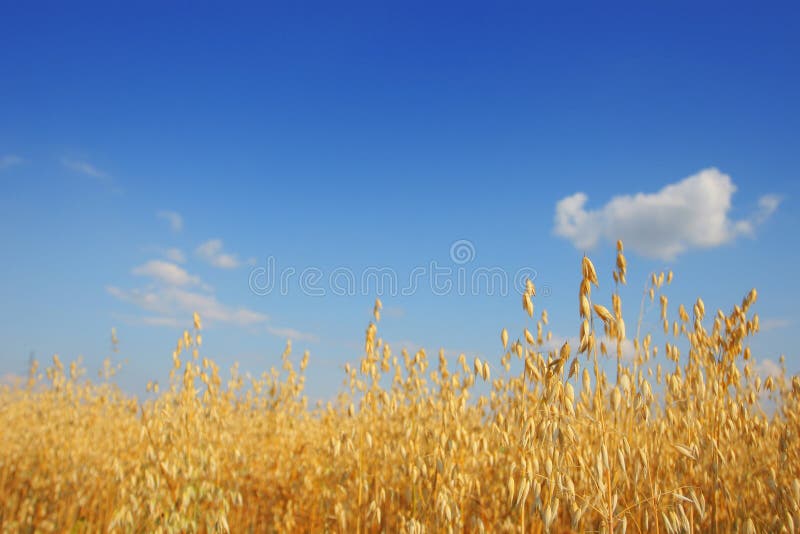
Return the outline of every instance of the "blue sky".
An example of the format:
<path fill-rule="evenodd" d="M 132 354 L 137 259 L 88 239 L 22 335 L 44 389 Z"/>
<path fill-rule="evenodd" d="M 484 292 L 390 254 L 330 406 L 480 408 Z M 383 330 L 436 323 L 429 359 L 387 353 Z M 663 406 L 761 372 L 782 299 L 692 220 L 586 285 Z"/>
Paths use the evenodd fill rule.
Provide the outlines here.
<path fill-rule="evenodd" d="M 326 398 L 338 388 L 344 361 L 358 361 L 377 288 L 337 296 L 330 275 L 346 268 L 359 282 L 370 268 L 392 269 L 400 283 L 435 264 L 471 278 L 479 269 L 500 268 L 510 278 L 522 268 L 535 273 L 537 310 L 548 309 L 556 339 L 576 336 L 580 258 L 587 251 L 602 276 L 598 301 L 608 303 L 616 237 L 625 239 L 630 272 L 623 294 L 628 325 L 636 323 L 642 290 L 650 271 L 672 268 L 671 310 L 702 295 L 708 308 L 728 310 L 755 285 L 763 330 L 753 341 L 754 355 L 766 371 L 785 353 L 789 372 L 800 371 L 793 334 L 797 327 L 798 197 L 800 86 L 797 6 L 711 3 L 556 5 L 417 2 L 215 6 L 197 3 L 5 3 L 0 6 L 0 367 L 2 375 L 25 372 L 29 353 L 46 360 L 55 352 L 69 360 L 81 354 L 91 371 L 110 353 L 110 329 L 116 326 L 126 367 L 119 382 L 138 393 L 149 378 L 165 381 L 175 341 L 196 308 L 205 318 L 204 353 L 226 367 L 236 361 L 256 375 L 278 362 L 288 334 L 296 351 L 310 350 L 309 394 Z M 394 349 L 423 347 L 500 361 L 499 330 L 508 326 L 513 338 L 532 323 L 522 314 L 519 293 L 481 290 L 441 295 L 423 283 L 411 295 L 385 295 L 381 333 Z M 287 291 L 253 292 L 250 280 L 270 263 L 296 271 Z M 317 268 L 325 297 L 301 289 L 299 274 Z M 458 240 L 469 261 L 459 264 L 450 255 Z M 645 316 L 644 326 L 657 329 L 658 309 Z"/>

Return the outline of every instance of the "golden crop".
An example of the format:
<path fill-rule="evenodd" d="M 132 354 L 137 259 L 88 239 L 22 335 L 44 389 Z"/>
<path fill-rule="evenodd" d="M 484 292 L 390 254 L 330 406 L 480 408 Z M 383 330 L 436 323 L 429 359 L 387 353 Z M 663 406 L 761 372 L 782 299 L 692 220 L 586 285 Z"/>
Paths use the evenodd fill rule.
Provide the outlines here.
<path fill-rule="evenodd" d="M 754 289 L 730 313 L 707 316 L 701 299 L 669 321 L 664 273 L 654 274 L 644 295 L 660 305 L 665 341 L 661 366 L 654 359 L 658 351 L 651 335 L 633 338 L 634 356 L 625 356 L 626 327 L 617 290 L 607 303 L 593 302 L 591 290 L 599 284 L 593 263 L 584 257 L 579 291 L 580 335 L 572 343 L 549 344 L 546 313 L 534 315 L 535 287 L 529 282 L 521 303 L 533 329 L 514 335 L 501 330 L 503 353 L 498 362 L 428 357 L 425 351 L 397 354 L 378 336 L 379 300 L 366 334 L 364 355 L 357 367 L 345 366 L 345 387 L 334 402 L 311 409 L 303 393 L 308 353 L 296 365 L 288 345 L 280 368 L 249 380 L 235 368 L 225 383 L 214 362 L 199 355 L 201 319 L 177 341 L 169 387 L 160 392 L 152 383 L 153 399 L 142 402 L 121 392 L 108 380 L 114 370 L 107 364 L 106 379 L 92 384 L 75 362 L 66 368 L 56 356 L 42 377 L 34 364 L 28 382 L 0 389 L 0 523 L 3 532 L 458 532 L 798 532 L 800 519 L 800 377 L 759 377 L 749 356 L 748 337 L 758 331 L 758 317 L 749 310 L 757 297 Z M 626 262 L 619 242 L 613 288 L 625 282 Z M 616 362 L 616 372 L 607 378 L 599 361 L 609 354 Z M 760 403 L 774 404 L 767 414 Z"/>

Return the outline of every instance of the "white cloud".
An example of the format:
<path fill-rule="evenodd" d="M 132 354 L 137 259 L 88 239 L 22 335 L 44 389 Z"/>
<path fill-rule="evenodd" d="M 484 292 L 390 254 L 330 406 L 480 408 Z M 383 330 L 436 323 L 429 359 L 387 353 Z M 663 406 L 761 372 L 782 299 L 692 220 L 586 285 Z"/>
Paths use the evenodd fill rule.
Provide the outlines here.
<path fill-rule="evenodd" d="M 294 341 L 302 341 L 314 343 L 320 342 L 318 336 L 312 333 L 302 332 L 293 328 L 272 326 L 268 326 L 267 329 L 268 333 L 278 337 L 291 339 Z"/>
<path fill-rule="evenodd" d="M 227 269 L 235 268 L 239 266 L 240 262 L 236 256 L 223 252 L 223 242 L 219 239 L 212 239 L 203 243 L 196 249 L 196 253 L 207 262 L 216 267 Z"/>
<path fill-rule="evenodd" d="M 754 366 L 754 370 L 762 379 L 766 379 L 769 376 L 777 377 L 781 375 L 782 371 L 781 366 L 777 363 L 770 359 L 764 359 L 757 362 Z"/>
<path fill-rule="evenodd" d="M 189 275 L 188 272 L 176 264 L 160 260 L 151 260 L 144 264 L 133 269 L 132 274 L 139 276 L 146 276 L 162 282 L 169 285 L 179 286 L 190 285 L 195 285 L 200 283 L 200 279 L 195 276 Z"/>
<path fill-rule="evenodd" d="M 0 170 L 10 168 L 10 167 L 22 164 L 24 161 L 23 159 L 15 155 L 11 154 L 0 156 Z"/>
<path fill-rule="evenodd" d="M 567 337 L 554 333 L 549 341 L 545 340 L 540 348 L 543 353 L 548 353 L 553 350 L 557 355 L 565 342 L 569 342 L 571 353 L 571 358 L 575 357 L 580 346 L 580 340 L 578 336 L 571 336 Z M 609 338 L 601 332 L 597 332 L 598 338 L 597 345 L 598 355 L 600 349 L 599 342 L 605 343 L 608 353 L 607 358 L 616 362 L 617 339 Z M 622 360 L 630 362 L 634 360 L 636 351 L 634 345 L 633 340 L 627 338 L 622 341 Z"/>
<path fill-rule="evenodd" d="M 0 386 L 6 386 L 15 387 L 24 384 L 25 380 L 23 376 L 13 373 L 6 373 L 0 377 Z"/>
<path fill-rule="evenodd" d="M 177 248 L 170 248 L 164 251 L 164 255 L 170 260 L 176 263 L 184 263 L 186 260 L 185 253 L 184 255 L 183 251 Z"/>
<path fill-rule="evenodd" d="M 580 339 L 576 336 L 565 337 L 555 333 L 554 333 L 549 341 L 545 339 L 541 347 L 542 352 L 547 353 L 551 351 L 555 351 L 557 355 L 565 342 L 569 342 L 571 350 L 572 356 L 574 356 L 580 344 Z"/>
<path fill-rule="evenodd" d="M 792 325 L 793 321 L 787 318 L 766 318 L 760 320 L 760 323 L 759 327 L 761 332 L 766 332 L 779 329 L 786 328 Z"/>
<path fill-rule="evenodd" d="M 404 348 L 412 357 L 415 353 L 424 348 L 423 345 L 411 340 L 406 339 L 404 340 L 400 340 L 389 344 L 394 354 L 396 348 L 399 355 Z"/>
<path fill-rule="evenodd" d="M 102 179 L 109 178 L 108 174 L 98 169 L 88 162 L 68 159 L 63 159 L 62 164 L 69 169 L 82 174 L 95 178 Z"/>
<path fill-rule="evenodd" d="M 130 303 L 158 317 L 158 319 L 150 318 L 150 324 L 167 325 L 167 318 L 191 317 L 192 312 L 198 312 L 205 322 L 217 322 L 245 326 L 263 323 L 268 320 L 268 316 L 243 307 L 232 307 L 219 302 L 214 295 L 190 291 L 176 286 L 171 286 L 158 290 L 144 290 L 138 289 L 126 290 L 113 286 L 109 286 L 106 291 L 114 297 L 122 301 Z"/>
<path fill-rule="evenodd" d="M 92 178 L 100 184 L 111 190 L 113 193 L 120 194 L 124 191 L 116 183 L 113 177 L 109 174 L 99 169 L 93 165 L 85 161 L 69 159 L 61 159 L 62 165 L 68 169 L 78 173 Z"/>
<path fill-rule="evenodd" d="M 742 235 L 752 235 L 756 227 L 764 222 L 780 205 L 780 197 L 773 195 L 761 196 L 758 211 L 747 219 L 734 221 L 729 218 L 732 194 L 737 190 L 730 177 L 714 168 L 709 168 L 673 184 L 668 185 L 657 192 L 615 196 L 602 208 L 594 210 L 584 209 L 588 198 L 585 193 L 580 192 L 562 199 L 556 205 L 554 233 L 570 240 L 577 249 L 592 249 L 602 238 L 611 242 L 622 239 L 628 248 L 648 257 L 669 261 L 691 248 L 711 248 L 730 242 Z"/>
<path fill-rule="evenodd" d="M 754 221 L 756 224 L 760 224 L 766 220 L 769 216 L 777 210 L 782 200 L 781 196 L 773 194 L 766 195 L 763 195 L 759 200 L 759 212 L 754 217 Z"/>
<path fill-rule="evenodd" d="M 484 359 L 485 357 L 482 351 L 475 350 L 466 350 L 443 347 L 445 353 L 445 357 L 449 360 L 456 361 L 461 354 L 464 354 L 467 359 L 468 364 L 472 364 L 471 363 L 475 356 Z M 436 354 L 438 359 L 438 348 Z"/>
<path fill-rule="evenodd" d="M 625 338 L 622 343 L 622 361 L 633 362 L 636 352 L 633 340 Z M 609 338 L 605 336 L 602 336 L 601 341 L 605 343 L 609 357 L 616 360 L 617 348 L 617 343 L 616 339 Z"/>
<path fill-rule="evenodd" d="M 180 327 L 182 323 L 178 319 L 170 317 L 152 316 L 141 317 L 142 324 L 149 326 L 165 326 L 169 327 L 176 328 Z"/>
<path fill-rule="evenodd" d="M 463 353 L 467 358 L 471 365 L 471 358 L 477 357 L 484 358 L 483 352 L 476 350 L 467 350 L 449 347 L 444 347 L 432 345 L 428 348 L 424 345 L 415 341 L 406 339 L 392 341 L 384 340 L 386 344 L 390 346 L 393 355 L 399 356 L 404 348 L 413 357 L 419 350 L 425 350 L 429 360 L 434 357 L 438 359 L 439 350 L 444 350 L 446 359 L 455 361 Z M 383 313 L 385 313 L 387 308 L 384 308 Z"/>
<path fill-rule="evenodd" d="M 392 318 L 401 318 L 405 317 L 406 313 L 405 308 L 398 306 L 385 306 L 381 312 L 383 317 Z"/>
<path fill-rule="evenodd" d="M 106 289 L 109 294 L 117 299 L 131 304 L 145 312 L 145 316 L 127 317 L 129 323 L 157 326 L 180 327 L 190 321 L 194 312 L 199 313 L 202 319 L 208 323 L 218 322 L 244 326 L 263 324 L 268 321 L 268 316 L 245 307 L 222 304 L 213 293 L 213 289 L 198 277 L 190 274 L 176 263 L 155 259 L 133 268 L 131 272 L 136 276 L 146 277 L 150 280 L 144 288 L 124 289 L 110 285 Z M 183 253 L 176 249 L 171 249 L 173 258 Z"/>
<path fill-rule="evenodd" d="M 166 220 L 170 224 L 170 229 L 174 232 L 180 232 L 183 228 L 183 220 L 182 216 L 178 213 L 174 211 L 162 210 L 157 213 L 158 218 Z"/>

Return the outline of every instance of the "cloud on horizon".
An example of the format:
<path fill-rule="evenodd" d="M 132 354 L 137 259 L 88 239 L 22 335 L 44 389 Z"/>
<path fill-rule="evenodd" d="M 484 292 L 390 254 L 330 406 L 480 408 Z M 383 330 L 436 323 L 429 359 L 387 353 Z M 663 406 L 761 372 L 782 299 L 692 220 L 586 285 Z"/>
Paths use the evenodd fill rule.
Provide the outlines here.
<path fill-rule="evenodd" d="M 612 243 L 620 238 L 627 248 L 652 259 L 671 260 L 691 249 L 713 248 L 733 241 L 740 236 L 753 236 L 756 228 L 767 220 L 777 209 L 781 200 L 778 195 L 765 195 L 759 198 L 757 211 L 748 218 L 736 221 L 729 218 L 733 195 L 737 188 L 729 176 L 714 168 L 708 168 L 673 184 L 667 185 L 658 192 L 615 196 L 603 207 L 593 210 L 584 208 L 589 198 L 585 193 L 579 192 L 558 201 L 555 209 L 554 234 L 569 240 L 579 250 L 593 249 L 602 239 Z"/>
<path fill-rule="evenodd" d="M 773 360 L 767 358 L 759 361 L 754 365 L 754 370 L 757 375 L 765 379 L 769 376 L 776 377 L 780 376 L 782 372 L 781 366 Z"/>
<path fill-rule="evenodd" d="M 773 318 L 764 318 L 760 320 L 760 332 L 766 332 L 786 328 L 792 325 L 794 321 L 788 318 L 775 317 Z"/>
<path fill-rule="evenodd" d="M 24 376 L 14 373 L 11 372 L 3 374 L 0 378 L 0 386 L 18 386 L 24 383 L 26 379 Z"/>

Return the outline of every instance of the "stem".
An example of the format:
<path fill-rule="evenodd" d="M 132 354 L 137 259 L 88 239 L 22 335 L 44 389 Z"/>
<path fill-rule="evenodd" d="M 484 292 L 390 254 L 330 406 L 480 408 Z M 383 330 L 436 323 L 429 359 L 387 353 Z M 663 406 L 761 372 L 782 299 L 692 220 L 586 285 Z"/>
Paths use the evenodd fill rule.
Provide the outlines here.
<path fill-rule="evenodd" d="M 607 495 L 608 503 L 608 515 L 609 533 L 613 534 L 614 530 L 614 516 L 612 507 L 613 505 L 613 496 L 612 492 L 611 483 L 610 466 L 606 470 Z"/>
<path fill-rule="evenodd" d="M 362 435 L 359 431 L 359 439 L 357 459 L 357 471 L 356 482 L 358 486 L 358 491 L 357 512 L 356 516 L 357 520 L 356 531 L 359 534 L 361 533 L 361 521 L 362 499 L 361 469 L 362 440 Z"/>

